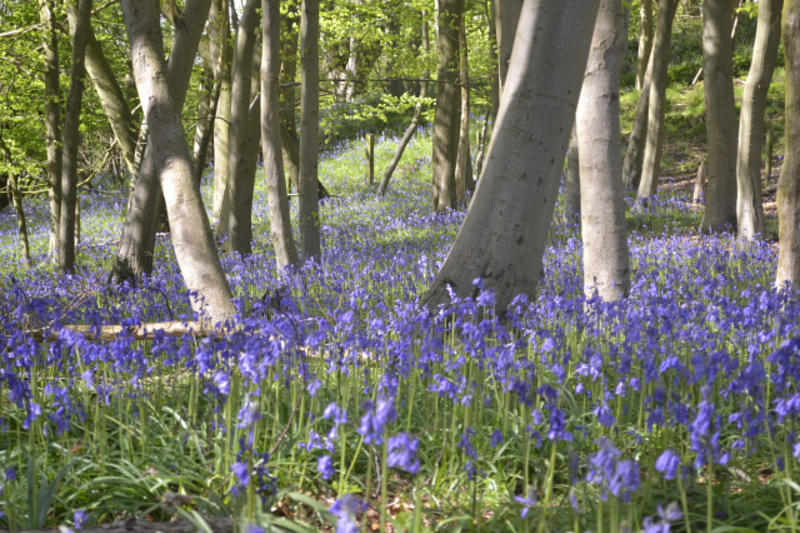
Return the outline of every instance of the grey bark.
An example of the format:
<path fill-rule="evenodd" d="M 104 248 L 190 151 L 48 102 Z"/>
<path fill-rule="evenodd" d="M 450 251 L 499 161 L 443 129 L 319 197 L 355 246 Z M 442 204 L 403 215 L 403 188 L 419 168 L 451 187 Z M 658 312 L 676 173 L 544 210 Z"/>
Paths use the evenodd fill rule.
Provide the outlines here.
<path fill-rule="evenodd" d="M 635 82 L 635 88 L 641 90 L 644 85 L 645 74 L 652 48 L 653 34 L 653 15 L 652 8 L 653 0 L 641 0 L 640 7 L 640 30 L 637 57 L 637 70 Z"/>
<path fill-rule="evenodd" d="M 298 256 L 292 234 L 287 191 L 282 158 L 279 93 L 280 89 L 280 51 L 281 47 L 280 30 L 280 0 L 262 0 L 262 40 L 260 113 L 261 117 L 261 142 L 266 180 L 271 242 L 275 252 L 276 266 L 279 272 L 287 267 L 298 263 Z"/>
<path fill-rule="evenodd" d="M 318 198 L 318 151 L 319 115 L 319 0 L 303 0 L 301 8 L 300 46 L 301 52 L 301 126 L 299 148 L 300 155 L 299 162 L 299 224 L 301 235 L 303 257 L 307 260 L 313 257 L 319 258 L 321 252 Z"/>
<path fill-rule="evenodd" d="M 228 184 L 220 215 L 227 217 L 219 221 L 218 234 L 227 235 L 226 248 L 230 251 L 236 251 L 243 255 L 248 255 L 251 251 L 252 228 L 251 223 L 253 191 L 255 180 L 255 162 L 259 145 L 258 122 L 250 119 L 260 116 L 251 107 L 251 88 L 253 73 L 253 60 L 259 19 L 257 9 L 260 5 L 260 0 L 248 0 L 242 13 L 236 34 L 231 80 L 231 102 L 228 144 L 229 174 Z"/>
<path fill-rule="evenodd" d="M 499 106 L 500 90 L 498 48 L 495 8 L 495 4 L 501 0 L 487 0 L 486 7 L 486 18 L 488 29 L 489 60 L 490 64 L 489 73 L 490 95 L 490 107 L 489 114 L 492 125 L 494 125 Z"/>
<path fill-rule="evenodd" d="M 764 232 L 764 215 L 761 194 L 761 150 L 765 124 L 764 119 L 767 95 L 777 57 L 778 46 L 780 41 L 780 24 L 783 0 L 760 0 L 758 7 L 758 20 L 751 64 L 745 85 L 740 114 L 737 158 L 736 165 L 738 239 L 745 241 L 751 241 Z"/>
<path fill-rule="evenodd" d="M 782 26 L 785 57 L 786 79 L 785 124 L 785 153 L 777 189 L 777 202 L 779 225 L 779 253 L 775 285 L 779 288 L 787 286 L 795 290 L 800 288 L 800 0 L 785 0 Z"/>
<path fill-rule="evenodd" d="M 631 133 L 630 133 L 623 163 L 623 183 L 627 189 L 634 190 L 638 188 L 640 181 L 644 156 L 645 144 L 647 140 L 648 116 L 653 63 L 654 54 L 650 54 L 635 115 Z"/>
<path fill-rule="evenodd" d="M 152 271 L 156 231 L 158 226 L 162 197 L 158 176 L 160 171 L 155 162 L 149 129 L 145 121 L 139 137 L 146 139 L 142 153 L 142 160 L 132 184 L 127 211 L 119 247 L 112 269 L 111 276 L 119 280 L 133 279 Z M 190 79 L 191 70 L 203 28 L 208 17 L 211 0 L 189 0 L 180 18 L 181 31 L 176 33 L 169 59 L 167 73 L 169 82 L 170 96 L 177 111 L 182 109 Z"/>
<path fill-rule="evenodd" d="M 449 302 L 448 285 L 460 297 L 475 295 L 477 291 L 472 282 L 479 277 L 483 279 L 484 286 L 494 291 L 498 310 L 502 312 L 517 294 L 533 295 L 540 277 L 542 259 L 559 185 L 559 179 L 587 59 L 598 2 L 583 0 L 529 0 L 524 3 L 494 134 L 489 149 L 487 161 L 469 209 L 453 245 L 423 302 L 430 307 Z"/>
<path fill-rule="evenodd" d="M 467 192 L 474 192 L 475 185 L 471 155 L 470 130 L 470 86 L 469 67 L 464 10 L 462 10 L 460 19 L 459 38 L 459 75 L 461 100 L 460 105 L 460 118 L 459 137 L 455 169 L 456 197 L 457 204 L 462 204 L 465 200 Z"/>
<path fill-rule="evenodd" d="M 703 5 L 703 59 L 708 161 L 708 182 L 704 214 L 700 227 L 701 231 L 718 231 L 737 226 L 736 197 L 737 191 L 736 174 L 737 120 L 733 88 L 733 43 L 731 39 L 735 4 L 735 0 L 704 0 Z"/>
<path fill-rule="evenodd" d="M 299 21 L 298 2 L 292 1 L 287 7 L 286 13 L 281 19 L 282 28 L 281 35 L 281 70 L 280 111 L 282 156 L 285 172 L 291 185 L 295 190 L 299 190 L 298 178 L 299 172 L 299 139 L 297 134 L 296 111 L 296 84 Z"/>
<path fill-rule="evenodd" d="M 53 0 L 39 0 L 40 18 L 42 25 L 43 56 L 44 62 L 45 119 L 46 151 L 47 156 L 46 171 L 49 188 L 49 248 L 48 255 L 53 261 L 57 260 L 58 227 L 60 219 L 60 205 L 61 201 L 60 188 L 62 157 L 60 125 L 61 115 L 58 46 L 58 39 Z"/>
<path fill-rule="evenodd" d="M 597 294 L 603 301 L 614 301 L 627 296 L 630 288 L 630 270 L 623 193 L 619 115 L 620 79 L 627 38 L 628 10 L 622 6 L 622 0 L 600 0 L 588 61 L 576 114 L 576 130 L 579 148 L 581 212 L 581 230 L 583 245 L 583 281 L 585 297 L 590 298 Z"/>
<path fill-rule="evenodd" d="M 497 42 L 498 74 L 499 91 L 501 95 L 504 87 L 518 24 L 523 3 L 523 0 L 495 0 L 494 6 L 495 10 L 495 30 Z"/>
<path fill-rule="evenodd" d="M 564 197 L 565 201 L 564 206 L 563 221 L 567 224 L 572 224 L 580 219 L 580 169 L 578 141 L 574 126 L 570 136 L 568 148 L 566 154 L 566 168 L 564 192 Z"/>
<path fill-rule="evenodd" d="M 437 70 L 437 92 L 433 130 L 432 168 L 433 172 L 433 210 L 440 211 L 457 206 L 457 197 L 455 172 L 460 130 L 460 104 L 461 96 L 459 86 L 459 29 L 465 0 L 440 0 L 437 16 L 437 34 L 436 38 L 438 63 Z"/>
<path fill-rule="evenodd" d="M 90 23 L 91 0 L 74 0 L 77 4 L 77 17 L 75 27 L 71 33 L 72 47 L 72 65 L 70 75 L 70 86 L 66 106 L 64 126 L 62 133 L 63 137 L 61 192 L 58 253 L 59 261 L 59 271 L 62 275 L 74 269 L 75 255 L 75 211 L 78 176 L 77 171 L 77 157 L 80 140 L 79 128 L 80 120 L 80 111 L 83 97 L 85 76 L 85 55 Z"/>
<path fill-rule="evenodd" d="M 704 159 L 700 164 L 697 171 L 694 184 L 692 202 L 696 204 L 700 203 L 704 201 L 707 179 L 707 167 L 706 162 Z"/>
<path fill-rule="evenodd" d="M 653 60 L 653 66 L 648 101 L 648 119 L 646 139 L 641 176 L 637 196 L 638 201 L 644 201 L 656 193 L 660 169 L 660 163 L 663 138 L 663 125 L 665 110 L 666 89 L 668 82 L 667 74 L 670 52 L 670 45 L 673 21 L 679 0 L 660 0 L 658 9 L 656 33 L 652 50 Z"/>
<path fill-rule="evenodd" d="M 164 58 L 160 26 L 158 22 L 158 6 L 155 0 L 122 0 L 123 15 L 129 36 L 134 77 L 149 131 L 150 146 L 167 207 L 174 251 L 190 296 L 193 310 L 213 323 L 224 322 L 233 318 L 236 312 L 232 302 L 230 289 L 225 279 L 199 192 L 193 181 L 191 157 L 182 126 L 176 100 L 171 93 L 175 88 L 168 85 L 168 68 Z"/>
<path fill-rule="evenodd" d="M 214 124 L 214 173 L 212 203 L 212 221 L 215 226 L 220 220 L 224 220 L 221 210 L 228 183 L 229 163 L 228 155 L 229 151 L 229 132 L 231 97 L 231 47 L 230 43 L 231 33 L 228 11 L 228 0 L 213 0 L 209 16 L 210 49 L 215 82 L 219 84 L 219 95 L 217 101 L 216 116 Z"/>

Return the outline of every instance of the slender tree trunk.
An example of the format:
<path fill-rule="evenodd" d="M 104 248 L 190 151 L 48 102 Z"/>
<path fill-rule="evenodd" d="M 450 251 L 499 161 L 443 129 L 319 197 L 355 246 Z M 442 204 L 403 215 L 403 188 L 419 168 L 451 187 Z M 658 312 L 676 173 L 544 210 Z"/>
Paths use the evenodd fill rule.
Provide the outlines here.
<path fill-rule="evenodd" d="M 623 193 L 619 114 L 619 97 L 620 78 L 627 40 L 628 10 L 622 6 L 622 0 L 600 0 L 590 53 L 576 113 L 576 131 L 578 139 L 580 168 L 581 222 L 583 247 L 584 293 L 588 299 L 597 294 L 603 301 L 613 301 L 627 296 L 630 286 L 630 270 Z"/>
<path fill-rule="evenodd" d="M 737 188 L 737 207 L 738 239 L 745 241 L 751 241 L 764 232 L 764 216 L 761 195 L 761 152 L 767 94 L 775 65 L 780 37 L 780 24 L 783 0 L 760 0 L 758 7 L 758 21 L 752 59 L 743 94 L 739 126 L 738 149 L 736 166 Z"/>
<path fill-rule="evenodd" d="M 630 134 L 623 164 L 623 182 L 626 188 L 630 190 L 638 189 L 640 181 L 647 137 L 649 104 L 654 54 L 650 55 L 634 119 L 632 130 Z"/>
<path fill-rule="evenodd" d="M 17 220 L 18 237 L 21 247 L 23 261 L 26 268 L 31 268 L 31 259 L 26 220 L 22 200 L 22 195 L 19 189 L 16 176 L 12 173 L 8 173 L 8 186 L 10 190 L 13 206 Z"/>
<path fill-rule="evenodd" d="M 301 52 L 301 127 L 299 149 L 300 154 L 299 171 L 299 192 L 300 196 L 299 217 L 303 255 L 305 259 L 319 258 L 321 252 L 318 198 L 318 151 L 319 115 L 319 0 L 303 0 L 300 32 Z"/>
<path fill-rule="evenodd" d="M 77 2 L 77 17 L 75 27 L 72 33 L 72 66 L 70 76 L 70 87 L 66 106 L 65 121 L 63 131 L 63 156 L 61 183 L 61 200 L 59 230 L 59 271 L 62 275 L 73 270 L 75 261 L 75 213 L 77 180 L 77 158 L 80 141 L 79 124 L 85 77 L 85 54 L 90 28 L 91 0 L 71 0 Z"/>
<path fill-rule="evenodd" d="M 384 173 L 380 184 L 377 190 L 377 195 L 382 196 L 386 193 L 392 175 L 402 157 L 404 151 L 417 129 L 422 113 L 423 101 L 427 93 L 427 82 L 423 81 L 421 84 L 419 99 L 415 106 L 411 121 L 402 138 L 389 165 Z"/>
<path fill-rule="evenodd" d="M 503 311 L 516 295 L 522 293 L 531 298 L 539 280 L 543 254 L 555 204 L 564 157 L 588 55 L 598 2 L 583 0 L 529 0 L 524 3 L 520 17 L 518 37 L 515 43 L 486 165 L 467 214 L 453 245 L 423 302 L 429 307 L 449 302 L 448 286 L 459 296 L 477 295 L 477 290 L 472 281 L 481 278 L 485 287 L 494 290 L 498 310 Z"/>
<path fill-rule="evenodd" d="M 57 261 L 57 247 L 59 231 L 58 227 L 60 219 L 61 190 L 60 186 L 62 159 L 60 124 L 61 124 L 61 103 L 59 75 L 58 38 L 53 0 L 39 0 L 43 47 L 44 71 L 46 151 L 47 155 L 46 171 L 49 188 L 49 201 L 50 205 L 49 222 L 49 249 L 48 254 L 52 261 Z"/>
<path fill-rule="evenodd" d="M 667 74 L 670 52 L 670 45 L 673 21 L 679 0 L 660 0 L 658 9 L 656 34 L 651 54 L 653 54 L 653 68 L 649 93 L 647 134 L 642 166 L 642 171 L 637 196 L 638 201 L 644 201 L 656 193 L 660 169 L 660 162 L 663 137 L 663 125 L 665 110 L 666 90 L 668 82 Z"/>
<path fill-rule="evenodd" d="M 157 2 L 151 0 L 122 0 L 123 15 L 130 41 L 134 78 L 147 122 L 153 155 L 167 206 L 174 250 L 187 287 L 190 292 L 193 311 L 215 323 L 231 320 L 236 312 L 232 302 L 230 289 L 224 276 L 200 195 L 193 181 L 191 159 L 175 99 L 171 95 L 172 87 L 168 86 L 168 68 L 164 58 Z"/>
<path fill-rule="evenodd" d="M 641 90 L 644 86 L 645 73 L 647 68 L 652 47 L 653 35 L 653 12 L 652 8 L 653 0 L 641 0 L 640 7 L 640 31 L 637 58 L 637 72 L 635 82 L 635 88 Z"/>
<path fill-rule="evenodd" d="M 155 162 L 151 136 L 146 121 L 142 126 L 139 138 L 144 147 L 141 151 L 141 162 L 137 165 L 138 171 L 134 178 L 128 203 L 128 207 L 118 251 L 112 268 L 111 277 L 120 280 L 130 280 L 151 272 L 153 264 L 153 254 L 162 198 L 158 175 L 160 171 Z M 203 28 L 208 17 L 211 0 L 188 0 L 180 18 L 182 30 L 176 33 L 169 59 L 168 68 L 170 95 L 177 111 L 182 109 L 190 79 L 191 71 Z"/>
<path fill-rule="evenodd" d="M 459 138 L 455 170 L 456 194 L 456 204 L 461 204 L 465 201 L 466 193 L 474 191 L 475 185 L 471 157 L 470 134 L 470 85 L 468 55 L 464 11 L 462 9 L 459 32 L 459 73 L 461 101 Z"/>
<path fill-rule="evenodd" d="M 217 226 L 220 220 L 225 220 L 221 211 L 228 184 L 229 162 L 229 133 L 231 98 L 231 31 L 228 10 L 228 0 L 213 0 L 209 17 L 209 30 L 211 43 L 212 67 L 215 78 L 215 82 L 219 84 L 220 90 L 217 102 L 216 116 L 214 124 L 214 174 L 212 204 L 212 225 Z"/>
<path fill-rule="evenodd" d="M 707 167 L 706 162 L 704 159 L 700 164 L 697 171 L 694 184 L 692 202 L 698 204 L 704 201 L 707 179 Z"/>
<path fill-rule="evenodd" d="M 202 93 L 198 102 L 197 119 L 195 129 L 195 134 L 192 152 L 195 174 L 195 181 L 199 187 L 201 183 L 204 169 L 208 155 L 208 148 L 211 140 L 218 93 L 218 88 L 214 81 L 210 67 L 206 65 L 203 69 L 201 80 Z"/>
<path fill-rule="evenodd" d="M 704 215 L 700 227 L 701 231 L 718 231 L 736 227 L 736 176 L 737 120 L 733 88 L 733 44 L 731 38 L 735 4 L 735 0 L 704 0 L 703 58 L 708 160 L 708 185 Z"/>
<path fill-rule="evenodd" d="M 282 158 L 279 93 L 280 89 L 280 51 L 281 47 L 280 30 L 280 0 L 261 0 L 263 21 L 262 26 L 261 91 L 260 107 L 261 119 L 261 142 L 266 180 L 271 242 L 275 252 L 276 266 L 279 273 L 287 267 L 298 263 L 298 256 L 292 234 L 287 191 Z"/>
<path fill-rule="evenodd" d="M 259 146 L 257 128 L 254 136 L 250 118 L 260 115 L 250 110 L 254 51 L 259 20 L 257 10 L 260 6 L 261 0 L 248 0 L 241 15 L 240 23 L 237 29 L 232 70 L 231 97 L 231 122 L 229 126 L 229 178 L 226 198 L 223 203 L 228 205 L 219 213 L 227 215 L 227 219 L 221 219 L 218 228 L 218 234 L 225 234 L 229 237 L 226 246 L 229 251 L 236 251 L 243 255 L 248 255 L 251 251 L 252 228 L 251 223 L 253 190 L 255 181 L 255 158 Z"/>
<path fill-rule="evenodd" d="M 786 286 L 794 290 L 800 289 L 800 0 L 784 0 L 783 31 L 786 76 L 785 131 L 785 153 L 777 190 L 777 201 L 779 224 L 779 254 L 776 277 L 776 286 L 780 288 Z"/>
<path fill-rule="evenodd" d="M 299 174 L 299 139 L 297 134 L 296 113 L 296 84 L 299 17 L 298 11 L 299 3 L 295 0 L 291 0 L 281 21 L 281 74 L 280 109 L 282 157 L 286 174 L 295 190 L 299 190 L 298 178 Z"/>
<path fill-rule="evenodd" d="M 501 0 L 486 0 L 486 17 L 488 29 L 489 62 L 490 62 L 489 74 L 490 94 L 490 108 L 489 112 L 491 124 L 494 125 L 496 118 L 497 111 L 499 107 L 500 91 L 499 68 L 497 31 L 496 24 L 496 11 L 495 4 Z"/>
<path fill-rule="evenodd" d="M 433 132 L 433 152 L 432 156 L 433 178 L 433 207 L 435 211 L 442 211 L 448 208 L 456 208 L 457 196 L 455 173 L 456 160 L 458 155 L 460 102 L 459 75 L 459 28 L 465 0 L 440 0 L 437 16 L 438 31 L 436 36 L 438 61 L 437 76 L 437 93 Z"/>
<path fill-rule="evenodd" d="M 515 41 L 515 37 L 523 3 L 523 0 L 495 0 L 495 21 L 497 45 L 498 69 L 499 92 L 502 93 L 506 78 L 513 46 Z"/>
<path fill-rule="evenodd" d="M 566 168 L 564 192 L 565 199 L 564 208 L 564 222 L 570 225 L 580 220 L 580 204 L 581 200 L 580 191 L 580 168 L 578 140 L 574 126 L 570 136 L 568 148 L 566 154 Z"/>
<path fill-rule="evenodd" d="M 132 176 L 135 172 L 134 163 L 136 144 L 136 134 L 133 124 L 129 105 L 97 40 L 91 25 L 89 25 L 85 58 L 85 66 L 90 78 L 97 93 L 104 113 L 109 121 L 115 139 L 119 146 L 128 171 Z M 76 5 L 67 2 L 67 13 L 71 32 L 74 32 L 77 21 Z"/>

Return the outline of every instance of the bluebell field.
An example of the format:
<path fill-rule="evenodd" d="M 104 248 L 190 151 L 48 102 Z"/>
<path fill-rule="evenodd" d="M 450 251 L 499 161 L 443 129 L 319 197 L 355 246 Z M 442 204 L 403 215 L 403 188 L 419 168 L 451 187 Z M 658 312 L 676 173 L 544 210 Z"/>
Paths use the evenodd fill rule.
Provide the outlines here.
<path fill-rule="evenodd" d="M 763 241 L 739 250 L 730 235 L 700 236 L 671 221 L 686 215 L 682 198 L 664 198 L 630 220 L 651 227 L 631 232 L 632 296 L 614 305 L 583 298 L 579 233 L 574 225 L 553 224 L 537 298 L 518 297 L 499 321 L 490 290 L 429 313 L 418 303 L 454 237 L 464 212 L 430 213 L 429 138 L 425 131 L 414 141 L 385 198 L 379 200 L 364 183 L 360 146 L 343 145 L 324 156 L 320 178 L 335 196 L 322 204 L 322 260 L 278 276 L 268 241 L 265 192 L 259 184 L 254 211 L 257 240 L 252 257 L 222 257 L 242 318 L 241 327 L 222 338 L 167 337 L 142 343 L 125 334 L 110 343 L 91 342 L 61 326 L 69 324 L 123 324 L 192 319 L 187 294 L 165 236 L 161 236 L 154 273 L 137 287 L 105 284 L 124 210 L 125 196 L 102 190 L 82 195 L 83 224 L 78 273 L 61 279 L 50 267 L 22 270 L 11 211 L 0 212 L 0 466 L 0 527 L 20 528 L 65 525 L 75 529 L 128 515 L 153 519 L 235 516 L 255 532 L 279 526 L 296 530 L 354 531 L 375 523 L 389 530 L 570 531 L 700 531 L 730 525 L 736 531 L 798 531 L 800 391 L 800 298 L 773 288 L 776 250 Z M 44 262 L 47 211 L 44 201 L 31 198 L 26 205 L 36 259 Z M 377 158 L 388 160 L 397 141 L 381 139 Z M 33 331 L 55 334 L 57 341 L 37 341 Z M 166 504 L 166 494 L 184 495 L 181 505 Z"/>

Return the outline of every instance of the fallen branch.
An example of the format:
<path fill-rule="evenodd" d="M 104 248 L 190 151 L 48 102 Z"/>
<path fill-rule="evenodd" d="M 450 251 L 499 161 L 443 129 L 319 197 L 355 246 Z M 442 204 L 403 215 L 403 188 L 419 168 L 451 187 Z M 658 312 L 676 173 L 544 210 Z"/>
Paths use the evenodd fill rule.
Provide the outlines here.
<path fill-rule="evenodd" d="M 125 332 L 136 340 L 152 340 L 159 333 L 172 337 L 180 337 L 189 334 L 197 338 L 212 337 L 219 339 L 225 338 L 228 334 L 235 330 L 217 328 L 203 322 L 195 321 L 169 321 L 127 326 L 119 325 L 103 325 L 99 326 L 89 325 L 66 325 L 62 328 L 81 335 L 88 340 L 93 341 L 108 342 L 114 340 Z M 56 341 L 60 335 L 58 331 L 41 329 L 28 332 L 38 341 Z"/>

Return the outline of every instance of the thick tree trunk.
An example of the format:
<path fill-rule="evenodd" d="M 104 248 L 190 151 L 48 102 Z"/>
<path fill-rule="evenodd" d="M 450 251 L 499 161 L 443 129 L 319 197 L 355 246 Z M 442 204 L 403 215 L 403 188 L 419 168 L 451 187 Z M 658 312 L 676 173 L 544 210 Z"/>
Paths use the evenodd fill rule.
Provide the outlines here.
<path fill-rule="evenodd" d="M 85 66 L 98 95 L 103 112 L 109 121 L 113 133 L 122 153 L 123 159 L 131 176 L 135 174 L 134 161 L 136 142 L 136 133 L 133 126 L 131 113 L 128 103 L 100 46 L 90 25 L 88 29 L 85 59 Z M 67 2 L 67 11 L 70 29 L 73 33 L 77 22 L 77 15 L 74 4 Z"/>
<path fill-rule="evenodd" d="M 60 131 L 61 117 L 58 46 L 58 39 L 53 0 L 39 0 L 43 47 L 44 71 L 45 111 L 46 150 L 47 156 L 46 171 L 49 188 L 49 201 L 50 205 L 49 222 L 49 248 L 48 255 L 53 261 L 57 261 L 57 247 L 59 231 L 58 227 L 60 219 L 61 190 L 60 185 L 62 161 L 61 135 Z"/>
<path fill-rule="evenodd" d="M 502 93 L 506 78 L 513 47 L 519 19 L 523 3 L 523 0 L 495 0 L 494 6 L 495 10 L 495 30 L 497 42 L 498 75 L 499 89 L 500 95 Z"/>
<path fill-rule="evenodd" d="M 217 226 L 220 220 L 225 220 L 221 212 L 229 177 L 229 133 L 231 98 L 231 31 L 228 10 L 228 0 L 213 0 L 209 17 L 209 30 L 211 46 L 212 66 L 216 82 L 220 86 L 214 125 L 214 173 L 212 203 L 212 225 Z"/>
<path fill-rule="evenodd" d="M 576 114 L 576 131 L 579 145 L 581 212 L 585 297 L 590 298 L 597 294 L 603 301 L 613 301 L 627 296 L 630 286 L 630 270 L 623 193 L 619 114 L 619 97 L 620 77 L 627 39 L 628 11 L 622 5 L 622 0 L 600 0 L 588 62 Z"/>
<path fill-rule="evenodd" d="M 223 322 L 233 318 L 236 312 L 232 302 L 230 289 L 225 279 L 199 192 L 193 181 L 191 159 L 175 99 L 170 95 L 172 87 L 168 86 L 168 68 L 164 59 L 157 3 L 152 0 L 122 0 L 123 14 L 130 41 L 133 71 L 144 115 L 148 124 L 151 150 L 167 206 L 174 250 L 187 287 L 190 292 L 193 310 L 213 323 Z"/>
<path fill-rule="evenodd" d="M 75 211 L 78 176 L 77 171 L 77 158 L 80 141 L 79 125 L 80 121 L 80 111 L 83 97 L 85 76 L 85 54 L 90 28 L 91 0 L 71 0 L 76 2 L 77 17 L 75 27 L 72 32 L 72 66 L 70 76 L 70 87 L 67 100 L 63 133 L 63 142 L 61 188 L 61 198 L 58 251 L 59 261 L 59 270 L 62 275 L 74 269 L 75 255 Z"/>
<path fill-rule="evenodd" d="M 752 59 L 743 94 L 739 126 L 738 151 L 736 165 L 738 239 L 745 241 L 751 241 L 764 232 L 764 216 L 761 195 L 761 152 L 767 94 L 775 65 L 780 37 L 780 24 L 783 0 L 760 0 L 758 8 L 758 21 Z"/>
<path fill-rule="evenodd" d="M 485 287 L 494 291 L 498 310 L 502 312 L 517 294 L 532 296 L 539 281 L 542 259 L 559 185 L 559 179 L 588 55 L 598 2 L 583 0 L 529 0 L 524 3 L 495 131 L 490 146 L 486 165 L 467 214 L 454 243 L 423 302 L 430 307 L 449 302 L 448 286 L 459 296 L 477 295 L 477 290 L 472 281 L 481 278 Z"/>
<path fill-rule="evenodd" d="M 161 169 L 157 168 L 153 154 L 152 139 L 149 134 L 149 129 L 145 121 L 140 132 L 140 139 L 146 139 L 137 173 L 133 181 L 119 247 L 112 269 L 111 277 L 119 280 L 134 279 L 144 274 L 148 274 L 152 271 L 155 234 L 158 226 L 162 197 L 158 176 Z M 170 95 L 177 111 L 182 109 L 191 76 L 191 71 L 203 28 L 208 17 L 211 0 L 189 0 L 180 18 L 182 31 L 177 32 L 169 58 L 168 75 Z"/>
<path fill-rule="evenodd" d="M 777 190 L 777 200 L 779 223 L 779 254 L 776 277 L 777 288 L 787 286 L 795 290 L 800 288 L 800 0 L 784 0 L 783 31 L 786 75 L 785 132 L 785 153 Z"/>
<path fill-rule="evenodd" d="M 280 112 L 282 157 L 286 174 L 293 188 L 299 190 L 298 178 L 299 174 L 299 139 L 297 134 L 296 113 L 296 84 L 299 17 L 298 10 L 299 4 L 296 0 L 292 0 L 287 7 L 286 15 L 281 18 L 281 69 Z"/>
<path fill-rule="evenodd" d="M 271 242 L 275 251 L 276 267 L 280 273 L 285 267 L 298 264 L 298 256 L 292 234 L 287 191 L 282 158 L 279 93 L 280 89 L 280 0 L 262 0 L 261 9 L 263 15 L 262 33 L 261 86 L 260 112 L 261 116 L 261 142 L 266 180 Z"/>
<path fill-rule="evenodd" d="M 319 258 L 321 252 L 318 198 L 318 151 L 319 115 L 319 0 L 303 0 L 302 7 L 300 38 L 301 42 L 301 127 L 299 149 L 300 154 L 299 167 L 299 223 L 301 234 L 302 250 L 304 259 Z"/>
<path fill-rule="evenodd" d="M 580 168 L 578 140 L 574 126 L 570 136 L 568 148 L 566 154 L 566 171 L 564 181 L 564 207 L 563 220 L 566 224 L 570 225 L 580 220 Z"/>
<path fill-rule="evenodd" d="M 641 90 L 644 86 L 645 75 L 652 47 L 653 35 L 653 15 L 652 8 L 653 0 L 641 0 L 640 5 L 640 30 L 637 57 L 637 70 L 635 82 L 635 88 Z"/>
<path fill-rule="evenodd" d="M 460 127 L 459 117 L 461 96 L 459 86 L 459 29 L 465 0 L 440 0 L 437 21 L 438 30 L 436 39 L 438 60 L 437 77 L 437 93 L 433 131 L 433 151 L 432 158 L 433 180 L 433 210 L 440 211 L 457 206 L 457 194 L 455 172 L 458 150 Z"/>
<path fill-rule="evenodd" d="M 470 84 L 468 54 L 464 13 L 462 9 L 459 33 L 459 72 L 461 103 L 460 108 L 460 119 L 459 138 L 455 170 L 456 194 L 456 201 L 460 206 L 465 200 L 467 192 L 474 192 L 475 184 L 471 156 L 470 133 Z"/>
<path fill-rule="evenodd" d="M 653 67 L 648 100 L 648 121 L 645 148 L 643 158 L 642 169 L 637 196 L 638 201 L 644 201 L 656 193 L 660 169 L 661 152 L 663 137 L 663 125 L 665 110 L 666 89 L 668 82 L 667 74 L 670 52 L 670 45 L 673 21 L 679 0 L 660 0 L 658 9 L 656 34 L 651 54 L 653 55 Z"/>
<path fill-rule="evenodd" d="M 630 190 L 638 189 L 641 177 L 648 123 L 648 114 L 654 54 L 650 54 L 638 103 L 631 132 L 628 138 L 628 143 L 623 164 L 623 182 L 626 188 Z"/>
<path fill-rule="evenodd" d="M 708 161 L 708 180 L 704 216 L 700 226 L 701 231 L 717 231 L 736 227 L 736 174 L 737 120 L 733 88 L 733 43 L 731 37 L 735 4 L 735 0 L 704 0 L 703 5 L 704 12 L 703 49 L 703 59 Z"/>
<path fill-rule="evenodd" d="M 218 228 L 218 234 L 226 234 L 228 238 L 226 248 L 230 251 L 236 251 L 243 255 L 248 255 L 251 251 L 252 228 L 251 223 L 253 192 L 255 181 L 255 162 L 259 145 L 258 122 L 256 121 L 254 130 L 251 118 L 260 115 L 250 108 L 254 52 L 259 19 L 257 9 L 260 5 L 260 0 L 248 0 L 242 13 L 239 25 L 237 29 L 232 70 L 231 95 L 231 122 L 229 128 L 229 178 L 226 198 L 223 203 L 229 208 L 221 210 L 221 215 L 227 215 L 226 219 L 221 219 Z"/>

